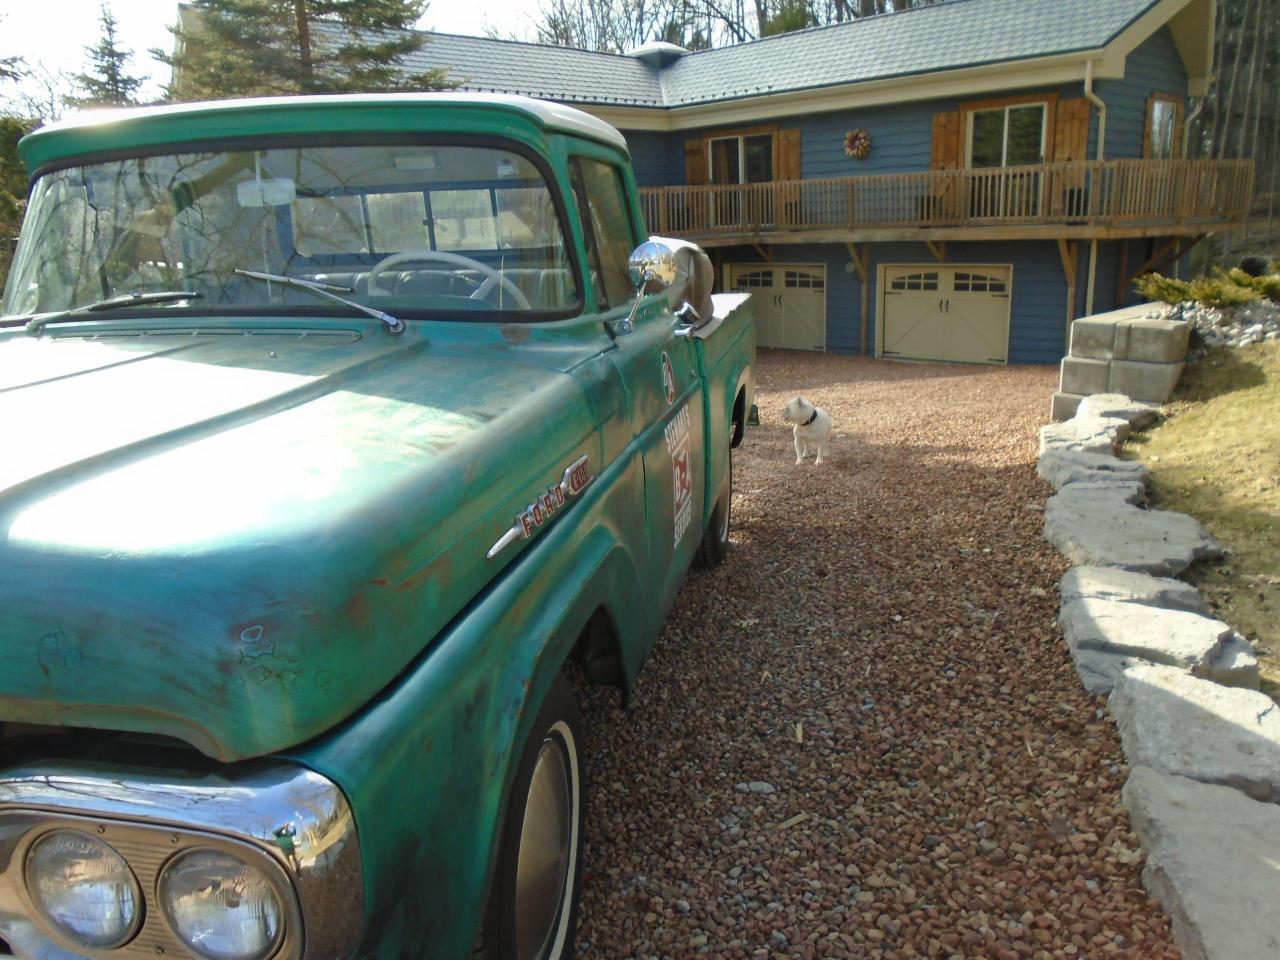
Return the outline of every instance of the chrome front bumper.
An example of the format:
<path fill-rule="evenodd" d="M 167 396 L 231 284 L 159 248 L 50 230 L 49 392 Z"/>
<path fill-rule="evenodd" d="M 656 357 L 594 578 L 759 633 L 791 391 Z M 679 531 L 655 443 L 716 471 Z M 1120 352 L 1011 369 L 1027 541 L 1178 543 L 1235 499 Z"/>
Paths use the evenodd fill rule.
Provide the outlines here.
<path fill-rule="evenodd" d="M 296 895 L 296 907 L 287 910 L 285 935 L 272 960 L 337 960 L 351 955 L 360 940 L 364 918 L 363 873 L 354 820 L 346 798 L 335 784 L 308 769 L 284 764 L 265 765 L 232 778 L 214 774 L 186 777 L 178 773 L 148 774 L 86 764 L 78 767 L 34 766 L 0 772 L 0 936 L 22 960 L 131 960 L 142 957 L 195 958 L 169 929 L 158 906 L 155 879 L 164 863 L 178 852 L 198 845 L 237 849 Z M 103 952 L 72 949 L 30 909 L 23 876 L 23 852 L 37 836 L 54 826 L 78 829 L 112 844 L 132 867 L 143 890 L 145 915 L 138 933 L 125 945 Z"/>

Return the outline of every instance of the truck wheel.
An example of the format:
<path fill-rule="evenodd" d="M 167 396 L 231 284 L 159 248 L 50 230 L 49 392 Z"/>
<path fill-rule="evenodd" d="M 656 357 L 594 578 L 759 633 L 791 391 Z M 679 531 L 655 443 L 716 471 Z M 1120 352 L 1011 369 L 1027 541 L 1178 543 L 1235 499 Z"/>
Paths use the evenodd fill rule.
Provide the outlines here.
<path fill-rule="evenodd" d="M 721 564 L 726 558 L 728 553 L 731 518 L 731 505 L 733 481 L 733 446 L 727 446 L 727 468 L 728 478 L 724 491 L 714 507 L 710 523 L 704 533 L 695 558 L 700 567 L 709 568 Z"/>
<path fill-rule="evenodd" d="M 522 752 L 501 837 L 501 847 L 483 938 L 483 956 L 488 960 L 559 960 L 573 956 L 580 885 L 584 791 L 580 752 L 583 745 L 579 707 L 566 679 L 561 674 L 552 685 Z"/>

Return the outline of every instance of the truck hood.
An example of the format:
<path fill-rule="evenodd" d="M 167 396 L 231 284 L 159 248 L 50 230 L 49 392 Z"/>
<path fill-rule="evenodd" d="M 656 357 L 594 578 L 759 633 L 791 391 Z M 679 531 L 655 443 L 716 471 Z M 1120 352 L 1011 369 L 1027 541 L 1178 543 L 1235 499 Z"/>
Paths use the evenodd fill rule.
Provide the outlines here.
<path fill-rule="evenodd" d="M 349 716 L 397 675 L 521 548 L 519 542 L 490 560 L 485 554 L 525 506 L 584 455 L 593 474 L 601 467 L 596 412 L 570 369 L 581 359 L 568 350 L 516 349 L 494 333 L 493 343 L 442 348 L 412 332 L 400 338 L 312 330 L 203 335 L 0 337 L 0 720 L 144 732 L 179 738 L 221 761 L 261 755 L 304 741 Z"/>

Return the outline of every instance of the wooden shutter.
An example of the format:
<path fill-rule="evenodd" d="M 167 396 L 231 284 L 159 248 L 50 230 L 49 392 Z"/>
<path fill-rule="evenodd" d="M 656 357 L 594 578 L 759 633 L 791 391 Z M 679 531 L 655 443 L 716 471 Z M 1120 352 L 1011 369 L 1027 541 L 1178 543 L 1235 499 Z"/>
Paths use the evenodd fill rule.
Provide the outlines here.
<path fill-rule="evenodd" d="M 931 154 L 931 165 L 933 169 L 959 169 L 962 165 L 960 127 L 961 114 L 958 112 L 936 113 L 933 118 Z"/>
<path fill-rule="evenodd" d="M 802 178 L 800 130 L 780 130 L 777 135 L 777 160 L 775 174 L 775 180 L 798 180 Z"/>
<path fill-rule="evenodd" d="M 709 183 L 709 175 L 707 151 L 707 141 L 703 139 L 685 141 L 686 183 L 690 185 L 700 185 Z"/>
<path fill-rule="evenodd" d="M 1090 103 L 1085 97 L 1060 101 L 1057 105 L 1052 160 L 1056 162 L 1082 161 L 1087 159 L 1090 118 Z"/>

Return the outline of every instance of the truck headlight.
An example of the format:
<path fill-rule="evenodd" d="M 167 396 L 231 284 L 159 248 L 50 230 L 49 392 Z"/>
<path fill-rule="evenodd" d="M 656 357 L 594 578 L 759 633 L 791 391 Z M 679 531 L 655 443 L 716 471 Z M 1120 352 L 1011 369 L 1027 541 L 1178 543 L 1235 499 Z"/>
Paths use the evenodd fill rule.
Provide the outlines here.
<path fill-rule="evenodd" d="M 120 855 L 107 844 L 84 834 L 69 830 L 56 830 L 43 836 L 32 845 L 26 856 L 25 870 L 28 892 L 35 906 L 62 935 L 83 947 L 101 949 L 119 946 L 134 933 L 139 919 L 141 892 L 133 873 Z"/>
<path fill-rule="evenodd" d="M 284 913 L 280 894 L 265 872 L 226 852 L 210 849 L 195 849 L 179 855 L 164 868 L 159 880 L 160 899 L 171 928 L 196 954 L 209 960 L 263 960 L 275 950 L 281 939 Z"/>

